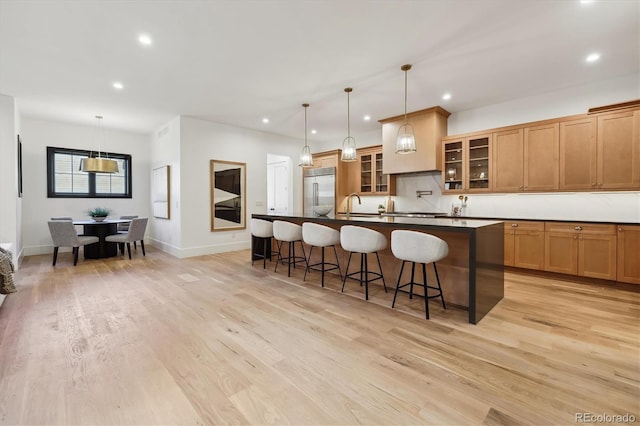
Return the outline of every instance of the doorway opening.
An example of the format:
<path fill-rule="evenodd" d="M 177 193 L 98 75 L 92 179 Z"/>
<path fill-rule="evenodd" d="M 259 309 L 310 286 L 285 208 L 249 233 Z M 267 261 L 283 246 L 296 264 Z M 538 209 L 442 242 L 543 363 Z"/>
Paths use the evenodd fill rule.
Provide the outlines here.
<path fill-rule="evenodd" d="M 289 190 L 292 188 L 292 177 L 291 160 L 289 157 L 271 154 L 267 154 L 267 212 L 270 213 L 287 215 L 292 211 L 293 197 L 292 191 Z"/>

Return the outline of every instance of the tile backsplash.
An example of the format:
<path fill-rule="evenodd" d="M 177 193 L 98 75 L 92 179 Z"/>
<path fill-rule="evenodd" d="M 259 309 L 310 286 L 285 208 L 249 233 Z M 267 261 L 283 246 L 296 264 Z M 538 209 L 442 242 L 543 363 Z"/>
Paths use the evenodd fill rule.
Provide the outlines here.
<path fill-rule="evenodd" d="M 640 191 L 601 191 L 595 192 L 520 193 L 510 194 L 467 194 L 468 200 L 462 211 L 463 216 L 522 219 L 623 222 L 640 223 Z M 395 211 L 413 211 L 450 213 L 452 203 L 459 203 L 458 195 L 443 195 L 441 189 L 441 176 L 437 171 L 396 176 L 397 195 L 392 197 L 395 204 Z M 377 196 L 364 196 L 360 206 L 354 199 L 353 212 L 376 212 L 379 203 L 385 205 L 387 197 Z M 416 196 L 416 191 L 432 191 L 431 195 Z"/>

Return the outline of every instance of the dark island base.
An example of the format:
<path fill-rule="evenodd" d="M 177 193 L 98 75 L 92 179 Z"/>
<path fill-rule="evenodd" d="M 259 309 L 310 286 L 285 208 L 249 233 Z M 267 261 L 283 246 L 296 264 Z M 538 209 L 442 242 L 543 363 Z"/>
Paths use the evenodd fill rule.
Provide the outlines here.
<path fill-rule="evenodd" d="M 365 222 L 354 222 L 339 220 L 315 220 L 311 218 L 279 217 L 276 219 L 301 224 L 306 221 L 316 222 L 337 229 L 346 224 L 353 224 L 370 228 L 383 233 L 389 241 L 388 248 L 379 253 L 385 280 L 391 294 L 396 285 L 402 262 L 394 257 L 390 249 L 391 232 L 395 229 L 410 229 L 435 235 L 447 242 L 449 246 L 449 255 L 437 264 L 446 304 L 468 309 L 469 322 L 475 324 L 481 319 L 504 297 L 503 234 L 503 224 L 499 223 L 476 228 L 457 228 L 449 230 L 444 227 L 413 226 L 404 224 L 392 223 L 381 224 Z M 263 249 L 262 244 L 255 244 L 252 238 L 252 259 L 261 259 Z M 349 254 L 338 247 L 338 254 L 341 267 L 346 267 Z M 427 270 L 428 283 L 436 283 L 432 265 L 428 265 Z M 353 258 L 348 273 L 354 272 L 359 269 L 359 262 Z M 314 250 L 310 263 L 320 262 L 320 250 Z M 406 267 L 403 273 L 402 282 L 409 281 L 411 269 Z M 369 263 L 373 270 L 378 271 L 375 258 L 372 254 Z M 272 220 L 275 218 L 267 215 L 253 215 L 261 219 Z M 268 250 L 276 246 L 274 240 Z M 305 249 L 308 255 L 310 247 L 305 245 Z M 379 280 L 374 285 L 383 285 Z"/>

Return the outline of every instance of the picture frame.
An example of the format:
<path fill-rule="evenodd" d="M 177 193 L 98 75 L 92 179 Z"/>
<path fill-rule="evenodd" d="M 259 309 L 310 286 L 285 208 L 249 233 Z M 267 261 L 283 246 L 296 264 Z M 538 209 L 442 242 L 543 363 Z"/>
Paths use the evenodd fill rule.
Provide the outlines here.
<path fill-rule="evenodd" d="M 246 229 L 246 163 L 216 160 L 210 160 L 210 179 L 211 201 L 211 232 Z"/>
<path fill-rule="evenodd" d="M 170 165 L 153 168 L 152 185 L 153 215 L 155 218 L 166 219 L 170 219 Z"/>
<path fill-rule="evenodd" d="M 17 164 L 18 180 L 17 184 L 18 186 L 18 198 L 22 198 L 23 194 L 23 190 L 22 167 L 22 143 L 20 135 L 17 135 Z"/>

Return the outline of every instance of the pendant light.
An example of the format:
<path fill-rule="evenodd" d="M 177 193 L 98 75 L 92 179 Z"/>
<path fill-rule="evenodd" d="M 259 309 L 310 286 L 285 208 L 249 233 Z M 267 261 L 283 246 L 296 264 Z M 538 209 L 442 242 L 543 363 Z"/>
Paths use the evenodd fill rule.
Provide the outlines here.
<path fill-rule="evenodd" d="M 416 150 L 415 134 L 412 126 L 407 123 L 407 71 L 411 69 L 411 65 L 407 64 L 402 66 L 401 69 L 405 74 L 405 88 L 404 95 L 405 93 L 404 106 L 404 123 L 398 130 L 396 146 L 396 154 L 406 154 L 415 152 Z"/>
<path fill-rule="evenodd" d="M 97 131 L 96 131 L 98 142 L 98 158 L 91 157 L 91 152 L 89 158 L 81 159 L 79 170 L 83 172 L 94 173 L 116 173 L 119 171 L 117 161 L 110 159 L 101 157 L 101 148 L 100 144 L 102 137 L 101 124 L 102 116 L 96 115 L 96 125 Z"/>
<path fill-rule="evenodd" d="M 300 155 L 299 163 L 298 165 L 302 167 L 306 167 L 313 166 L 313 159 L 310 150 L 310 148 L 307 143 L 307 109 L 309 106 L 309 104 L 305 103 L 303 105 L 305 112 L 304 141 L 304 145 L 302 151 Z"/>
<path fill-rule="evenodd" d="M 345 88 L 344 90 L 347 94 L 347 110 L 348 136 L 343 140 L 341 156 L 341 161 L 346 162 L 353 162 L 357 160 L 356 153 L 356 143 L 354 138 L 350 136 L 350 100 L 349 96 L 352 91 L 352 88 Z"/>

